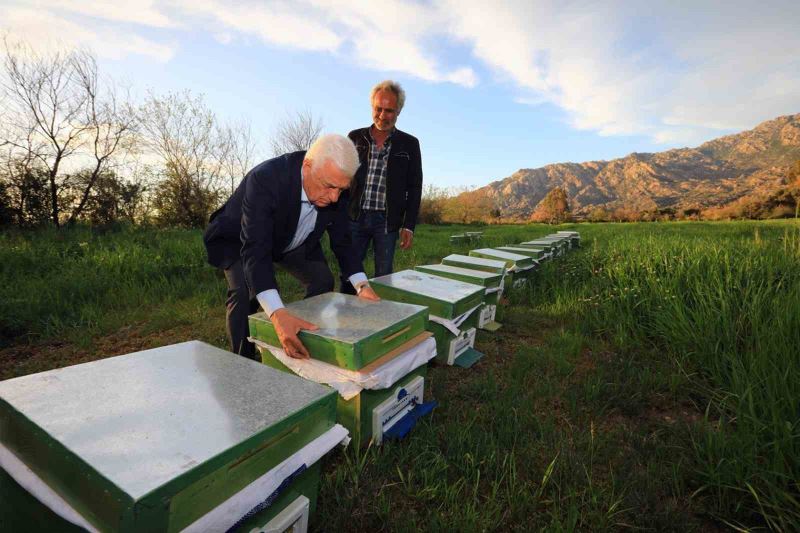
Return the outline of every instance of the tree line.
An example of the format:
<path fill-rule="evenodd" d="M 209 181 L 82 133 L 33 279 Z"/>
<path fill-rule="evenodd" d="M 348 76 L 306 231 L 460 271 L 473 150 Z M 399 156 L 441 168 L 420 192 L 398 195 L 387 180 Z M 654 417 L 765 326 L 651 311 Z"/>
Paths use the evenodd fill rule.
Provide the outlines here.
<path fill-rule="evenodd" d="M 100 73 L 95 55 L 84 49 L 41 54 L 24 42 L 12 42 L 7 35 L 0 77 L 0 225 L 24 227 L 72 225 L 79 222 L 106 224 L 118 222 L 159 224 L 165 226 L 204 227 L 211 212 L 231 193 L 256 160 L 256 144 L 249 121 L 224 122 L 205 104 L 203 97 L 188 90 L 163 94 L 148 92 L 143 101 L 133 102 L 129 90 Z M 299 112 L 281 121 L 270 143 L 274 154 L 306 149 L 321 132 L 324 125 L 309 112 Z"/>

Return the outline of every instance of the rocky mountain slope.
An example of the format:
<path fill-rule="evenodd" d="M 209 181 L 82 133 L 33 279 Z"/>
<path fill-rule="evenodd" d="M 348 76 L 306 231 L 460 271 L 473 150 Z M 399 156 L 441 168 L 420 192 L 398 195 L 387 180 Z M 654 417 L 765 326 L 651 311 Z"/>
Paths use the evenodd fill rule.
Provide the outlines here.
<path fill-rule="evenodd" d="M 649 211 L 671 208 L 677 211 L 722 206 L 745 197 L 766 194 L 785 184 L 789 166 L 800 159 L 800 113 L 781 117 L 762 123 L 752 130 L 719 138 L 705 143 L 696 148 L 685 148 L 656 153 L 633 153 L 621 159 L 580 163 L 560 163 L 534 169 L 522 169 L 507 178 L 492 183 L 476 191 L 488 196 L 498 205 L 504 217 L 527 217 L 553 187 L 563 187 L 567 192 L 574 214 L 587 214 L 596 208 L 612 209 L 622 207 L 638 211 Z"/>

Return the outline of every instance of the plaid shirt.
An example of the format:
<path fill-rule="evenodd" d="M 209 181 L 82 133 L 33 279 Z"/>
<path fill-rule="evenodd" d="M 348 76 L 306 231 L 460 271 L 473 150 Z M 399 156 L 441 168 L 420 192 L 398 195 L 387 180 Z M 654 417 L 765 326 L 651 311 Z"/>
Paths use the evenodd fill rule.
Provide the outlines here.
<path fill-rule="evenodd" d="M 362 209 L 367 210 L 371 210 L 384 211 L 386 207 L 386 181 L 388 161 L 391 148 L 391 141 L 393 131 L 385 141 L 382 148 L 380 150 L 371 134 L 369 135 L 370 145 L 370 149 L 368 159 L 368 167 L 365 187 L 361 202 Z"/>

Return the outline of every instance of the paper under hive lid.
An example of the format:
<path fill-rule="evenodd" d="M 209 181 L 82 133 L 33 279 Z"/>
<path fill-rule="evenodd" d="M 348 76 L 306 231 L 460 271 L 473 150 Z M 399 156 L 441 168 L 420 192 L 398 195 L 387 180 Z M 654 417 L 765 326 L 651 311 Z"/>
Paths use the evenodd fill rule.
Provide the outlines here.
<path fill-rule="evenodd" d="M 370 280 L 370 284 L 382 298 L 428 306 L 432 315 L 449 319 L 457 317 L 482 303 L 485 292 L 485 287 L 412 270 L 405 270 Z"/>
<path fill-rule="evenodd" d="M 288 304 L 286 308 L 293 314 L 318 326 L 317 331 L 301 331 L 299 337 L 313 358 L 351 370 L 358 370 L 424 332 L 427 325 L 428 310 L 424 307 L 385 300 L 371 302 L 354 296 L 331 292 Z M 250 335 L 273 346 L 281 346 L 273 325 L 264 312 L 249 316 Z"/>
<path fill-rule="evenodd" d="M 331 389 L 281 372 L 198 341 L 192 341 L 25 376 L 0 382 L 0 441 L 99 530 L 128 531 L 177 531 L 186 527 L 333 426 L 335 422 L 336 395 Z"/>

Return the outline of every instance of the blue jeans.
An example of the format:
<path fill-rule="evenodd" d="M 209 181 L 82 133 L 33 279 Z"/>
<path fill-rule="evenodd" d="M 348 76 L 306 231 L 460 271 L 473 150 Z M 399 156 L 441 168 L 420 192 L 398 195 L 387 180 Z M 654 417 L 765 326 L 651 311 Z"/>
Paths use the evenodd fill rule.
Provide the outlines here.
<path fill-rule="evenodd" d="M 398 238 L 398 231 L 386 233 L 386 217 L 384 211 L 362 211 L 357 221 L 351 221 L 350 225 L 354 251 L 363 264 L 366 257 L 370 242 L 372 242 L 375 264 L 375 277 L 393 273 L 393 261 L 396 243 Z M 343 280 L 343 292 L 351 292 L 352 287 L 346 290 L 346 286 L 351 285 Z"/>

